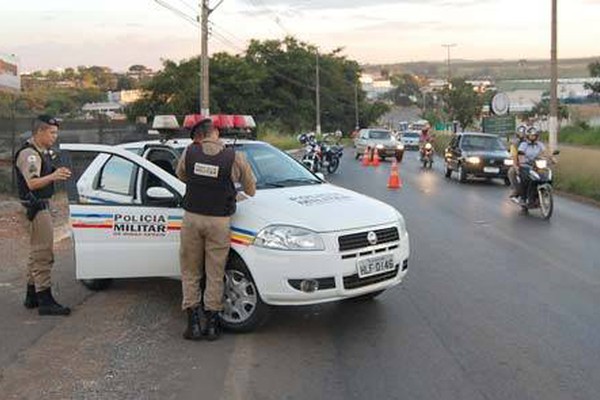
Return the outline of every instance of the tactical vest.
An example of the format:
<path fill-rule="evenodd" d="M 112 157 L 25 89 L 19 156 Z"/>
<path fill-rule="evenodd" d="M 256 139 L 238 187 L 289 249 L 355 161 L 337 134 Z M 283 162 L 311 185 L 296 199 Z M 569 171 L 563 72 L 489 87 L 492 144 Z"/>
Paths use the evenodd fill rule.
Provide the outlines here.
<path fill-rule="evenodd" d="M 215 155 L 208 155 L 203 152 L 201 144 L 193 143 L 186 150 L 185 164 L 186 176 L 186 192 L 183 203 L 183 208 L 187 211 L 198 214 L 210 216 L 229 216 L 234 214 L 236 209 L 236 191 L 231 176 L 232 169 L 235 157 L 235 151 L 231 148 L 224 149 Z"/>
<path fill-rule="evenodd" d="M 37 200 L 45 200 L 50 199 L 53 195 L 55 190 L 54 187 L 54 182 L 40 189 L 32 191 L 30 190 L 24 177 L 20 170 L 16 167 L 16 162 L 21 152 L 26 149 L 31 148 L 38 154 L 42 161 L 40 177 L 43 177 L 52 174 L 54 171 L 49 153 L 42 154 L 32 143 L 27 142 L 16 153 L 14 160 L 14 167 L 16 174 L 18 193 L 21 200 L 29 201 L 30 199 L 29 193 L 33 194 Z"/>

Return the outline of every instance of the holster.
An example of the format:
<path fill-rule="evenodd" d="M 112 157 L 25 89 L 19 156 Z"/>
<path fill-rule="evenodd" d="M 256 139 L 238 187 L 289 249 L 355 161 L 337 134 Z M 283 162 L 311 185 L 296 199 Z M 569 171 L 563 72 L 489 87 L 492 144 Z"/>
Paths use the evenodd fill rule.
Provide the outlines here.
<path fill-rule="evenodd" d="M 30 193 L 26 200 L 22 201 L 22 205 L 25 206 L 27 219 L 30 221 L 33 221 L 38 213 L 39 212 L 48 208 L 49 206 L 47 200 L 38 199 L 34 195 Z"/>

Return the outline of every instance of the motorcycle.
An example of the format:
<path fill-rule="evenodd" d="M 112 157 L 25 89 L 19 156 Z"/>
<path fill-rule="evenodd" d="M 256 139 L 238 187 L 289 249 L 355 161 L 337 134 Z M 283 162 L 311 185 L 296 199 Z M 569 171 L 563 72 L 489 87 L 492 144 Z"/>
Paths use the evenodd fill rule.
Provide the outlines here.
<path fill-rule="evenodd" d="M 433 164 L 434 158 L 434 151 L 433 147 L 431 143 L 426 143 L 421 150 L 421 160 L 423 168 L 427 169 L 431 169 Z"/>
<path fill-rule="evenodd" d="M 302 163 L 310 170 L 314 173 L 321 172 L 324 167 L 329 174 L 334 173 L 338 168 L 340 163 L 340 159 L 343 154 L 343 146 L 329 145 L 325 143 L 316 141 L 313 135 L 302 135 L 298 138 L 300 142 L 305 145 L 305 152 L 302 158 Z"/>
<path fill-rule="evenodd" d="M 522 186 L 522 192 L 521 201 L 519 205 L 524 213 L 528 213 L 532 209 L 540 209 L 542 217 L 547 220 L 552 216 L 553 210 L 553 198 L 552 189 L 553 175 L 552 170 L 549 166 L 548 160 L 543 158 L 538 158 L 530 165 L 522 165 L 519 178 Z M 553 153 L 558 155 L 558 152 Z"/>

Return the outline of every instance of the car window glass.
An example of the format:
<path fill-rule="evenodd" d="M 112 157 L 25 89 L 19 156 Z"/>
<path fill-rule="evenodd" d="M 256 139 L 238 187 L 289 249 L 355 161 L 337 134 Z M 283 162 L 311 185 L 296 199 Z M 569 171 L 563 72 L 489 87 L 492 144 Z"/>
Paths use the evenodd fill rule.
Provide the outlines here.
<path fill-rule="evenodd" d="M 463 137 L 462 143 L 462 147 L 464 150 L 475 151 L 499 151 L 506 150 L 504 145 L 499 138 L 491 136 L 485 136 L 469 135 Z"/>
<path fill-rule="evenodd" d="M 277 149 L 271 146 L 262 144 L 248 144 L 235 149 L 245 154 L 248 161 L 252 169 L 257 181 L 257 188 L 265 188 L 287 186 L 295 186 L 319 183 L 319 180 L 301 164 L 288 155 Z"/>
<path fill-rule="evenodd" d="M 97 189 L 124 195 L 133 195 L 133 180 L 137 167 L 133 163 L 118 156 L 112 156 L 105 164 L 101 171 L 98 182 Z"/>
<path fill-rule="evenodd" d="M 384 140 L 389 140 L 392 134 L 388 131 L 382 130 L 371 130 L 369 134 L 369 138 L 371 139 Z"/>
<path fill-rule="evenodd" d="M 156 148 L 154 149 L 150 149 L 146 155 L 146 159 L 172 175 L 175 176 L 175 171 L 177 160 L 176 155 L 172 152 L 166 149 L 160 148 Z"/>

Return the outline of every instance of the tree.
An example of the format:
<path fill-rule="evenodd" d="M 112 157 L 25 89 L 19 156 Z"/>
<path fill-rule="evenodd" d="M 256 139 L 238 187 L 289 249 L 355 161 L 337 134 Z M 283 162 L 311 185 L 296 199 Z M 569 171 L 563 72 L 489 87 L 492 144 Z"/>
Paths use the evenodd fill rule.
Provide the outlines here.
<path fill-rule="evenodd" d="M 418 78 L 411 74 L 403 74 L 401 75 L 395 75 L 391 77 L 391 82 L 394 88 L 383 97 L 386 99 L 391 100 L 394 104 L 402 106 L 410 106 L 416 101 L 418 101 L 421 94 L 421 86 Z"/>
<path fill-rule="evenodd" d="M 524 117 L 530 118 L 547 117 L 550 113 L 550 100 L 546 97 L 542 97 L 542 100 L 535 105 L 531 111 L 524 113 Z M 569 119 L 569 111 L 567 107 L 563 104 L 559 104 L 558 115 L 559 122 L 564 119 Z"/>
<path fill-rule="evenodd" d="M 447 113 L 450 118 L 459 122 L 463 130 L 470 126 L 475 118 L 480 116 L 482 110 L 483 100 L 481 96 L 475 91 L 472 85 L 468 83 L 462 78 L 456 78 L 451 80 L 451 85 L 442 91 L 442 98 L 446 106 Z"/>
<path fill-rule="evenodd" d="M 600 78 L 600 61 L 598 61 L 588 65 L 588 69 L 591 77 Z M 585 84 L 585 88 L 589 90 L 592 90 L 593 94 L 593 96 L 600 96 L 600 82 L 596 82 L 592 83 L 587 83 Z"/>

